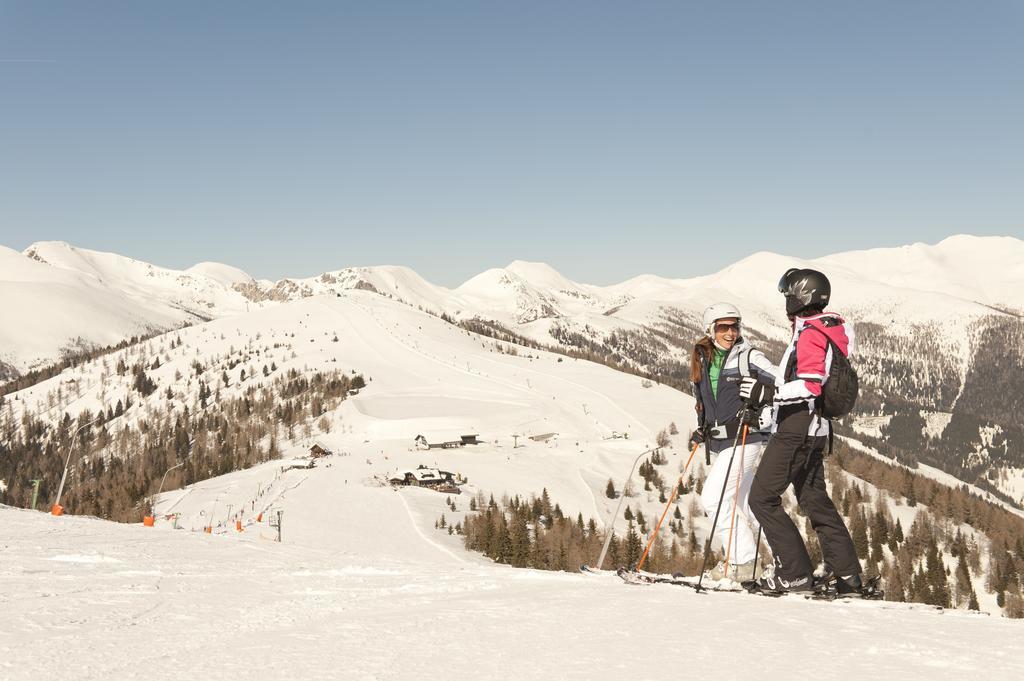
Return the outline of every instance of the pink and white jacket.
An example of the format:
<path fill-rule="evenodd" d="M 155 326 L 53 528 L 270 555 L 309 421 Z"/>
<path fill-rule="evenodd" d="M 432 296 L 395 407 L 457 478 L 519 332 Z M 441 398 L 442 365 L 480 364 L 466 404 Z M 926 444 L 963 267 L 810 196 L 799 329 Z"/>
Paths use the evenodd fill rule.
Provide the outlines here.
<path fill-rule="evenodd" d="M 808 317 L 796 317 L 793 322 L 793 336 L 776 373 L 776 393 L 774 397 L 774 416 L 773 433 L 777 428 L 779 406 L 806 403 L 808 410 L 814 412 L 816 398 L 821 395 L 823 385 L 828 378 L 833 352 L 828 339 L 848 357 L 853 353 L 854 335 L 853 326 L 835 313 L 825 312 Z M 828 436 L 831 426 L 828 420 L 818 415 L 810 423 L 808 436 Z"/>

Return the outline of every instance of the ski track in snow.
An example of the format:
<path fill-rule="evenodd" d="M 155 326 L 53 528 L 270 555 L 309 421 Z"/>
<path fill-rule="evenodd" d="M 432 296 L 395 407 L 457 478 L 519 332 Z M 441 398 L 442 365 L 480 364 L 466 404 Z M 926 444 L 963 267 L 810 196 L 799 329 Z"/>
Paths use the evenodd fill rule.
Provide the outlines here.
<path fill-rule="evenodd" d="M 466 561 L 445 547 L 429 538 L 420 528 L 418 521 L 404 496 L 396 490 L 397 495 L 406 511 L 413 528 L 416 533 L 424 542 L 453 559 L 456 562 L 460 564 L 466 564 Z"/>

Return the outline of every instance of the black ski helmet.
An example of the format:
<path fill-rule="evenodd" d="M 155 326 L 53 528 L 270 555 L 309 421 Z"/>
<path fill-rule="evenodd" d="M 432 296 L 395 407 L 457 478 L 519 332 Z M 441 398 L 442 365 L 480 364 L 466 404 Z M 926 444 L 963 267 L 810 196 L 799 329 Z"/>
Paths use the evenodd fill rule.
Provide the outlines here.
<path fill-rule="evenodd" d="M 779 279 L 778 290 L 785 295 L 786 303 L 786 311 L 788 315 L 795 315 L 810 308 L 823 310 L 830 300 L 831 287 L 828 278 L 822 273 L 816 270 L 791 268 Z"/>

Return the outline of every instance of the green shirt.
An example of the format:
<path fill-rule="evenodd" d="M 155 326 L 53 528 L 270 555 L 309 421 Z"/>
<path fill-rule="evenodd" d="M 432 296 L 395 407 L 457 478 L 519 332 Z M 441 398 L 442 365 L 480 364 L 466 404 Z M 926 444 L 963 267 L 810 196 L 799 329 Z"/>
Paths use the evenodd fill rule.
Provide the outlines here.
<path fill-rule="evenodd" d="M 724 350 L 715 347 L 711 363 L 709 367 L 709 376 L 711 383 L 711 389 L 714 397 L 717 401 L 718 380 L 726 357 L 728 353 Z"/>

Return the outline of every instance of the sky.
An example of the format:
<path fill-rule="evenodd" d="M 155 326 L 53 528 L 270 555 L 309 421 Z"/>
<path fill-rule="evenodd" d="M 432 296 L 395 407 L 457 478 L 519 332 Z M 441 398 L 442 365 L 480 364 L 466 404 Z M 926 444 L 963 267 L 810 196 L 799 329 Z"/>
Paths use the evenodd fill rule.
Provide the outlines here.
<path fill-rule="evenodd" d="M 709 273 L 760 250 L 810 258 L 846 250 L 939 241 L 956 233 L 1024 235 L 1024 2 L 896 2 L 451 2 L 16 2 L 0 0 L 0 244 L 21 250 L 34 241 L 58 239 L 179 269 L 207 259 L 232 264 L 259 278 L 299 277 L 355 265 L 401 264 L 442 285 L 455 286 L 478 272 L 518 259 L 544 261 L 576 281 L 606 285 L 644 272 L 679 278 Z"/>

